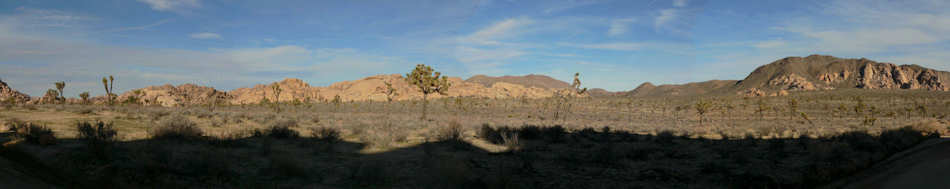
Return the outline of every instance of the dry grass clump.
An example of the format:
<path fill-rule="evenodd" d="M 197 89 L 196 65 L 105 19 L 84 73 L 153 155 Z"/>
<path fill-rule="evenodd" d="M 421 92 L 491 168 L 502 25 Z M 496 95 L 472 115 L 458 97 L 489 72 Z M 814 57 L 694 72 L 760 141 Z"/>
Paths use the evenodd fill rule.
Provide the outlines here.
<path fill-rule="evenodd" d="M 341 140 L 341 133 L 338 129 L 330 127 L 313 127 L 315 128 L 310 128 L 311 134 L 313 138 L 319 141 L 326 142 L 336 142 Z"/>
<path fill-rule="evenodd" d="M 106 143 L 114 141 L 117 132 L 114 127 L 112 123 L 107 123 L 100 121 L 95 122 L 97 123 L 83 122 L 77 122 L 76 127 L 78 134 L 78 138 L 92 144 L 97 144 Z"/>
<path fill-rule="evenodd" d="M 179 115 L 167 117 L 158 122 L 157 126 L 152 128 L 149 132 L 149 136 L 153 139 L 187 139 L 185 140 L 199 139 L 203 138 L 204 134 L 202 130 L 192 121 L 186 117 Z"/>
<path fill-rule="evenodd" d="M 461 125 L 457 120 L 454 120 L 449 122 L 448 126 L 439 128 L 436 131 L 434 138 L 438 141 L 463 141 L 464 130 Z"/>
<path fill-rule="evenodd" d="M 293 127 L 297 127 L 297 121 L 293 119 L 283 119 L 273 122 L 269 128 L 262 131 L 260 130 L 255 130 L 253 136 L 258 137 L 266 136 L 269 137 L 281 139 L 290 139 L 297 138 L 301 135 L 297 131 L 292 129 Z"/>
<path fill-rule="evenodd" d="M 11 120 L 8 124 L 8 128 L 14 133 L 16 137 L 22 138 L 29 143 L 43 145 L 49 145 L 56 144 L 57 140 L 53 131 L 49 128 L 45 126 L 41 125 L 35 124 L 31 122 L 28 123 L 16 120 Z"/>

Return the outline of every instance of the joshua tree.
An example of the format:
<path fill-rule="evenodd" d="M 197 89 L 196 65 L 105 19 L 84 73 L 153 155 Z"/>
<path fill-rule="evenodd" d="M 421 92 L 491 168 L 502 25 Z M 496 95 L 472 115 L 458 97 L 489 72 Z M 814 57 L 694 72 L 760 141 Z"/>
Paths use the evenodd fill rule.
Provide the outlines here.
<path fill-rule="evenodd" d="M 392 102 L 394 98 L 395 97 L 399 95 L 396 91 L 396 89 L 392 87 L 392 85 L 389 81 L 383 83 L 386 85 L 386 88 L 384 92 L 387 96 L 387 100 L 388 102 Z"/>
<path fill-rule="evenodd" d="M 66 85 L 67 84 L 63 81 L 58 82 L 54 83 L 55 86 L 58 91 L 59 95 L 57 98 L 59 100 L 64 103 L 65 103 L 66 98 L 64 96 L 64 92 L 63 92 Z"/>
<path fill-rule="evenodd" d="M 114 78 L 111 74 L 110 76 L 102 78 L 102 82 L 104 86 L 105 89 L 108 102 L 109 105 L 113 105 L 114 103 L 115 95 L 113 94 L 113 90 Z"/>
<path fill-rule="evenodd" d="M 563 94 L 557 93 L 558 98 L 557 105 L 554 118 L 556 121 L 560 117 L 559 115 L 560 111 L 565 103 L 572 98 L 584 94 L 587 90 L 587 88 L 581 88 L 581 82 L 579 78 L 579 73 L 575 73 L 573 82 L 570 88 L 565 92 L 568 94 Z"/>
<path fill-rule="evenodd" d="M 209 111 L 212 112 L 214 111 L 218 98 L 218 94 L 217 90 L 211 90 L 208 94 L 209 101 L 210 101 L 208 105 L 209 105 Z"/>
<path fill-rule="evenodd" d="M 88 102 L 88 99 L 90 95 L 89 92 L 82 92 L 84 93 L 80 93 L 79 96 L 81 98 L 82 102 L 80 103 L 85 104 L 89 103 Z"/>
<path fill-rule="evenodd" d="M 787 102 L 787 103 L 789 110 L 789 118 L 793 117 L 791 116 L 796 116 L 796 115 L 798 111 L 798 105 L 799 105 L 798 101 L 794 98 L 790 98 Z"/>
<path fill-rule="evenodd" d="M 278 114 L 280 111 L 280 102 L 279 100 L 280 94 L 282 91 L 279 84 L 277 83 L 276 83 L 272 86 L 272 90 L 275 95 L 275 99 L 274 104 L 275 110 Z"/>
<path fill-rule="evenodd" d="M 699 115 L 700 117 L 700 124 L 702 127 L 704 118 L 705 113 L 709 112 L 712 106 L 710 102 L 704 100 L 700 100 L 694 105 L 695 109 Z"/>
<path fill-rule="evenodd" d="M 425 120 L 427 112 L 427 95 L 434 93 L 445 95 L 451 85 L 445 76 L 441 76 L 441 72 L 436 72 L 430 67 L 423 64 L 418 64 L 412 72 L 406 74 L 406 82 L 419 88 L 419 91 L 423 93 L 423 111 L 421 119 Z"/>
<path fill-rule="evenodd" d="M 52 89 L 48 89 L 45 95 L 45 97 L 51 97 L 55 98 L 54 101 L 58 101 L 59 96 L 59 92 L 56 90 Z M 45 103 L 47 102 L 42 102 Z M 44 99 L 43 101 L 45 101 Z"/>
<path fill-rule="evenodd" d="M 587 88 L 581 88 L 581 82 L 579 79 L 579 73 L 575 73 L 573 82 L 572 83 L 571 88 L 574 90 L 572 91 L 574 95 L 580 95 L 586 92 L 587 90 Z"/>

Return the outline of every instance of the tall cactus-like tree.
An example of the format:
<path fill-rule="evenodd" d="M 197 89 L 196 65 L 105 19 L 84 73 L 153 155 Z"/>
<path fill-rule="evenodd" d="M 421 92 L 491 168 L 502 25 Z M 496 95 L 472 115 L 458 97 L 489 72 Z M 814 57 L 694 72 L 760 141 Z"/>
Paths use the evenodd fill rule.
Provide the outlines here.
<path fill-rule="evenodd" d="M 113 90 L 114 78 L 111 74 L 110 76 L 102 78 L 102 82 L 104 86 L 106 93 L 107 101 L 109 105 L 114 105 L 115 95 L 113 94 Z"/>
<path fill-rule="evenodd" d="M 80 102 L 83 104 L 87 104 L 88 102 L 88 101 L 90 94 L 89 92 L 82 92 L 84 93 L 80 93 L 79 96 L 82 101 Z"/>
<path fill-rule="evenodd" d="M 383 83 L 386 85 L 386 88 L 384 92 L 387 96 L 387 100 L 388 102 L 392 102 L 395 97 L 399 95 L 396 90 L 389 81 Z"/>
<path fill-rule="evenodd" d="M 59 82 L 55 82 L 54 84 L 56 88 L 58 91 L 59 96 L 56 98 L 60 101 L 65 104 L 66 97 L 65 99 L 64 94 L 64 89 L 66 85 L 65 81 L 61 81 Z"/>
<path fill-rule="evenodd" d="M 572 83 L 571 87 L 573 90 L 573 94 L 571 95 L 578 96 L 585 93 L 589 89 L 585 88 L 581 88 L 581 82 L 579 78 L 579 73 L 575 73 L 573 82 Z"/>
<path fill-rule="evenodd" d="M 445 95 L 450 88 L 451 84 L 448 80 L 447 76 L 441 76 L 441 72 L 436 72 L 429 66 L 422 64 L 418 64 L 411 72 L 406 74 L 406 82 L 419 88 L 419 91 L 423 93 L 423 111 L 421 119 L 426 119 L 427 109 L 427 95 L 435 93 Z"/>
<path fill-rule="evenodd" d="M 51 97 L 55 98 L 51 100 L 55 101 L 53 102 L 58 101 L 59 95 L 58 91 L 53 89 L 48 89 L 45 95 L 44 96 L 42 104 L 43 103 L 49 103 L 51 102 L 46 102 L 46 98 L 45 97 Z"/>
<path fill-rule="evenodd" d="M 703 126 L 705 113 L 706 114 L 711 110 L 712 106 L 711 102 L 704 100 L 701 99 L 696 103 L 694 107 L 697 112 L 699 116 L 700 126 Z"/>
<path fill-rule="evenodd" d="M 274 103 L 275 111 L 278 113 L 280 113 L 280 94 L 282 91 L 279 84 L 277 83 L 276 83 L 271 87 L 273 92 L 275 95 L 275 99 Z"/>

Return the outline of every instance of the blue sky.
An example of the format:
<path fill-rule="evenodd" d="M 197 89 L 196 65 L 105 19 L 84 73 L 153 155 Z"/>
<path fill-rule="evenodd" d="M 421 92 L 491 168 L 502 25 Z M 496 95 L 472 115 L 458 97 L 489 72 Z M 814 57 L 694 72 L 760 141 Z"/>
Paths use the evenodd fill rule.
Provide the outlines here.
<path fill-rule="evenodd" d="M 823 54 L 852 58 L 862 57 L 900 64 L 915 64 L 950 71 L 950 2 L 939 0 L 894 1 L 865 0 L 737 1 L 669 0 L 525 1 L 513 0 L 449 1 L 341 1 L 129 0 L 48 1 L 0 0 L 0 79 L 31 95 L 40 95 L 57 81 L 67 81 L 66 95 L 74 96 L 83 90 L 102 95 L 100 77 L 111 74 L 117 77 L 116 88 L 121 91 L 150 85 L 194 83 L 227 90 L 271 82 L 290 77 L 300 78 L 314 85 L 322 85 L 384 73 L 406 73 L 416 64 L 427 64 L 448 75 L 465 78 L 477 74 L 497 76 L 506 75 L 543 74 L 568 81 L 574 72 L 581 72 L 585 86 L 616 91 L 633 89 L 641 83 L 670 84 L 719 79 L 741 79 L 756 67 L 784 57 Z"/>

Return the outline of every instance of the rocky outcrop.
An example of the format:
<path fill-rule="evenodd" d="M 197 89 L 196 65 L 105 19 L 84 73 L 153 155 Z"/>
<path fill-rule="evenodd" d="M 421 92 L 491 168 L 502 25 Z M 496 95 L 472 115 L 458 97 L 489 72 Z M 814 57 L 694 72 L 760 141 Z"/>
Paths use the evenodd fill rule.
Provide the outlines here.
<path fill-rule="evenodd" d="M 358 80 L 338 82 L 325 87 L 319 87 L 311 86 L 302 80 L 294 78 L 285 79 L 281 81 L 268 84 L 261 84 L 251 87 L 235 89 L 227 92 L 218 91 L 212 88 L 188 84 L 177 86 L 168 85 L 143 88 L 124 93 L 117 98 L 117 102 L 135 101 L 142 104 L 151 105 L 174 106 L 186 105 L 207 104 L 216 98 L 222 103 L 239 104 L 257 104 L 263 102 L 330 102 L 338 96 L 343 101 L 385 101 L 389 99 L 385 93 L 387 88 L 386 83 L 390 83 L 398 95 L 394 96 L 392 100 L 407 100 L 422 99 L 423 95 L 416 87 L 408 84 L 401 74 L 390 74 L 388 75 L 375 75 Z M 551 97 L 564 89 L 548 89 L 536 87 L 531 87 L 504 82 L 494 82 L 491 86 L 487 87 L 479 83 L 467 82 L 455 77 L 449 77 L 451 87 L 445 95 L 439 94 L 429 94 L 427 98 L 462 97 L 503 98 L 540 98 Z M 280 92 L 279 98 L 274 91 L 274 86 L 279 86 Z"/>
<path fill-rule="evenodd" d="M 2 81 L 0 81 L 0 101 L 5 102 L 12 101 L 15 103 L 26 103 L 31 100 L 30 96 L 15 90 Z"/>
<path fill-rule="evenodd" d="M 795 74 L 789 74 L 787 75 L 782 75 L 773 79 L 769 81 L 769 85 L 776 86 L 785 90 L 793 90 L 791 91 L 801 90 L 808 91 L 817 89 L 814 84 L 810 82 L 806 79 L 802 77 Z"/>
<path fill-rule="evenodd" d="M 750 88 L 739 92 L 737 92 L 737 95 L 747 97 L 757 97 L 766 96 L 767 94 L 767 93 L 763 91 L 756 88 Z"/>
<path fill-rule="evenodd" d="M 860 84 L 857 87 L 871 89 L 922 89 L 940 91 L 946 91 L 949 89 L 942 82 L 936 71 L 912 65 L 903 65 L 899 66 L 888 63 L 866 63 L 861 70 Z"/>
<path fill-rule="evenodd" d="M 225 92 L 219 91 L 210 87 L 200 86 L 193 84 L 184 84 L 177 86 L 168 84 L 160 86 L 152 86 L 127 92 L 122 94 L 117 97 L 116 102 L 121 103 L 134 103 L 146 105 L 159 105 L 169 107 L 183 105 L 188 105 L 209 104 L 216 99 L 220 100 L 216 103 L 226 103 L 230 96 Z"/>

